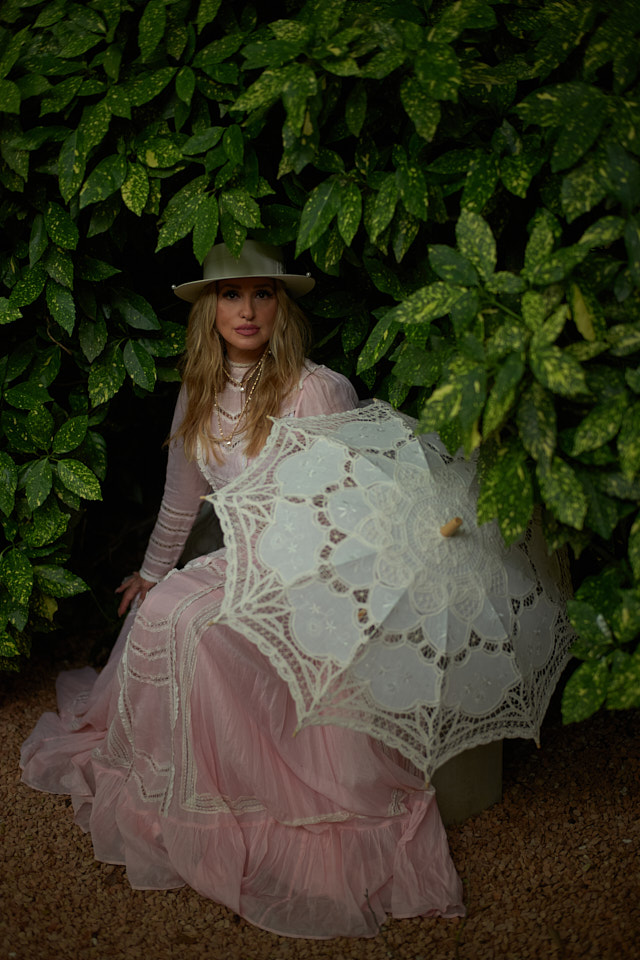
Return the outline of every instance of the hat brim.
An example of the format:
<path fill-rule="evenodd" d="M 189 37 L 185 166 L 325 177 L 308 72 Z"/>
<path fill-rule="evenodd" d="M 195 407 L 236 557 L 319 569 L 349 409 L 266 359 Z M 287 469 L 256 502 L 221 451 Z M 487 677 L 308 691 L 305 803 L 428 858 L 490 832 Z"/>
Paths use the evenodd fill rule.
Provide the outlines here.
<path fill-rule="evenodd" d="M 311 291 L 315 285 L 315 279 L 304 275 L 274 274 L 259 273 L 256 277 L 264 277 L 282 281 L 290 294 L 295 298 L 302 296 Z M 216 282 L 227 280 L 238 279 L 237 275 L 231 274 L 230 275 L 213 279 L 204 279 L 181 284 L 173 287 L 174 294 L 187 302 L 194 303 L 204 288 Z M 245 273 L 241 279 L 248 278 Z"/>

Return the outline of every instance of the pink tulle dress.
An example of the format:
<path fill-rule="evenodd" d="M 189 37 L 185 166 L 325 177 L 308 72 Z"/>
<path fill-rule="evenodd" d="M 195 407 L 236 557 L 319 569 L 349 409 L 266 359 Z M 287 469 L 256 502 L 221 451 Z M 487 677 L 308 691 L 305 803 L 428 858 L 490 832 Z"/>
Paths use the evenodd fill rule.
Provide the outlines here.
<path fill-rule="evenodd" d="M 40 790 L 71 795 L 77 823 L 91 834 L 97 860 L 125 865 L 130 884 L 137 889 L 164 889 L 188 885 L 264 929 L 282 935 L 312 938 L 374 935 L 386 917 L 463 916 L 461 884 L 451 860 L 434 793 L 394 755 L 366 735 L 334 726 L 311 726 L 295 735 L 296 713 L 287 686 L 253 644 L 242 635 L 213 622 L 225 588 L 225 548 L 198 557 L 180 570 L 175 568 L 204 495 L 236 476 L 247 463 L 236 437 L 220 464 L 199 454 L 197 461 L 187 461 L 179 441 L 170 446 L 164 498 L 141 570 L 143 577 L 158 582 L 138 609 L 129 614 L 107 665 L 98 677 L 90 667 L 61 674 L 57 684 L 59 714 L 45 713 L 22 748 L 23 781 Z M 354 408 L 358 399 L 346 378 L 307 361 L 298 385 L 281 409 L 281 416 L 306 416 Z M 220 399 L 223 431 L 229 436 L 241 408 L 242 392 L 230 381 Z M 172 431 L 184 416 L 184 391 L 180 393 Z M 239 381 L 245 371 L 233 364 L 230 374 Z"/>

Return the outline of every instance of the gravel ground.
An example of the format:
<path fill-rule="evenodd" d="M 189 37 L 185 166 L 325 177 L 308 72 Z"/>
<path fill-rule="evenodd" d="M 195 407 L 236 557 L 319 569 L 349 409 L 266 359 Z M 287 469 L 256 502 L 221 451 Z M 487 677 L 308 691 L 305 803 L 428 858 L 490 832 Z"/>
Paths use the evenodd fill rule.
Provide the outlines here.
<path fill-rule="evenodd" d="M 638 784 L 640 780 L 640 746 L 637 735 L 638 713 L 600 714 L 578 726 L 562 728 L 553 704 L 543 732 L 542 750 L 522 740 L 505 743 L 504 802 L 448 831 L 452 854 L 465 885 L 468 916 L 464 921 L 414 919 L 388 922 L 374 939 L 319 941 L 285 939 L 254 928 L 227 910 L 186 888 L 168 892 L 132 892 L 122 869 L 94 861 L 90 839 L 75 826 L 68 800 L 35 792 L 19 783 L 18 750 L 42 711 L 55 708 L 54 680 L 60 665 L 58 654 L 36 656 L 21 675 L 0 677 L 0 944 L 0 957 L 21 960 L 84 960 L 108 958 L 262 960 L 354 958 L 365 960 L 475 960 L 545 958 L 636 960 L 640 952 L 640 916 Z"/>

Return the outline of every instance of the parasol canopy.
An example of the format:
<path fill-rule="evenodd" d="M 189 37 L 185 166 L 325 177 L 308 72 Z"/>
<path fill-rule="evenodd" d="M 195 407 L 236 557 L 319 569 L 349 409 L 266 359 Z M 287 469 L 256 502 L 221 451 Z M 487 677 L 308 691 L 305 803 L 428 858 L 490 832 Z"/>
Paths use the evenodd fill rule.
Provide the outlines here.
<path fill-rule="evenodd" d="M 366 732 L 402 754 L 428 777 L 451 756 L 478 744 L 512 736 L 537 737 L 549 699 L 569 655 L 573 634 L 564 609 L 567 590 L 557 556 L 548 557 L 539 527 L 532 525 L 523 541 L 506 549 L 495 522 L 478 526 L 476 519 L 477 481 L 475 463 L 449 454 L 437 435 L 414 436 L 414 422 L 381 401 L 351 411 L 314 417 L 277 419 L 263 451 L 239 477 L 211 496 L 225 533 L 229 575 L 218 620 L 245 634 L 266 656 L 291 689 L 300 727 L 310 724 L 338 724 Z"/>

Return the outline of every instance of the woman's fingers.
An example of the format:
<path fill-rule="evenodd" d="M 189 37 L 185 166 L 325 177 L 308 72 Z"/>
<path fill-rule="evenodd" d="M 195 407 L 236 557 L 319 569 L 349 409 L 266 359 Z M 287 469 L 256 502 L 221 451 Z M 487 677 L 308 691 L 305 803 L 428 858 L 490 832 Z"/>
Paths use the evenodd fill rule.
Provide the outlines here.
<path fill-rule="evenodd" d="M 136 597 L 139 597 L 139 603 L 143 602 L 148 592 L 155 584 L 141 577 L 137 571 L 125 580 L 114 592 L 123 594 L 121 601 L 118 608 L 118 615 L 123 615 L 127 610 Z"/>

